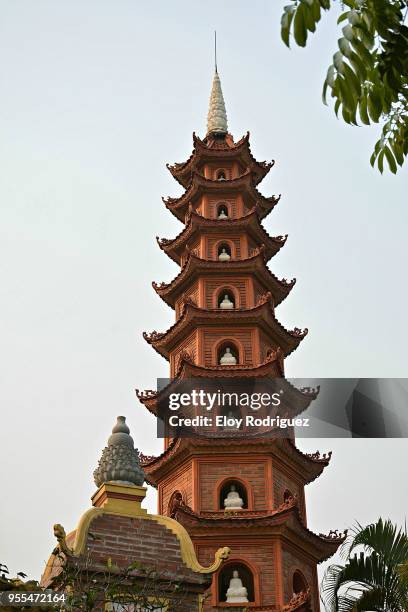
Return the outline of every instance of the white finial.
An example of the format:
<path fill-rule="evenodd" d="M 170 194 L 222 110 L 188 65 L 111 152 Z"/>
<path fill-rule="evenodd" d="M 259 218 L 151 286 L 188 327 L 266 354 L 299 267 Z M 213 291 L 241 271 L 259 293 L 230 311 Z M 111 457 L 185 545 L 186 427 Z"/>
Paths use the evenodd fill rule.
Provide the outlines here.
<path fill-rule="evenodd" d="M 216 67 L 212 85 L 212 89 L 210 97 L 208 114 L 207 119 L 207 134 L 214 133 L 225 134 L 228 132 L 227 117 L 220 79 Z"/>

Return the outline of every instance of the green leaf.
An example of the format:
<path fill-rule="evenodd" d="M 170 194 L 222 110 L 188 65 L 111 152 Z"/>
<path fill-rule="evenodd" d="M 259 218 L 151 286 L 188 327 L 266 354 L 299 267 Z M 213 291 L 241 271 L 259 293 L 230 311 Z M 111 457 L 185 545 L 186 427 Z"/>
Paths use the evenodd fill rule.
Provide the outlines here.
<path fill-rule="evenodd" d="M 400 144 L 394 139 L 389 141 L 389 143 L 391 147 L 397 162 L 399 166 L 402 166 L 404 162 L 404 157 L 403 150 Z"/>
<path fill-rule="evenodd" d="M 360 101 L 359 106 L 359 112 L 360 118 L 363 124 L 368 125 L 370 125 L 370 120 L 367 111 L 367 97 L 363 96 Z"/>
<path fill-rule="evenodd" d="M 333 87 L 335 83 L 335 69 L 334 65 L 330 65 L 328 69 L 326 78 L 327 82 L 330 87 Z"/>
<path fill-rule="evenodd" d="M 345 11 L 347 12 L 342 13 L 339 17 L 337 21 L 337 24 L 339 24 L 348 18 L 349 12 L 350 11 Z"/>
<path fill-rule="evenodd" d="M 389 147 L 386 145 L 384 148 L 384 152 L 387 159 L 388 163 L 390 169 L 393 174 L 396 174 L 397 170 L 397 165 L 393 154 Z"/>
<path fill-rule="evenodd" d="M 341 37 L 343 38 L 338 39 L 338 45 L 340 50 L 342 54 L 348 58 L 352 54 L 352 50 L 349 42 L 345 37 Z"/>
<path fill-rule="evenodd" d="M 384 153 L 384 149 L 382 149 L 379 154 L 378 157 L 378 168 L 381 174 L 383 173 L 383 165 Z"/>
<path fill-rule="evenodd" d="M 341 105 L 341 100 L 337 98 L 337 99 L 334 106 L 334 110 L 337 117 L 338 117 L 338 112 Z"/>
<path fill-rule="evenodd" d="M 357 75 L 361 82 L 365 81 L 367 76 L 367 71 L 365 66 L 358 55 L 354 52 L 352 52 L 349 58 L 348 58 Z"/>
<path fill-rule="evenodd" d="M 378 123 L 382 110 L 382 106 L 381 99 L 374 89 L 368 93 L 367 100 L 367 106 L 369 115 L 371 119 L 374 123 Z"/>
<path fill-rule="evenodd" d="M 357 54 L 361 59 L 364 64 L 367 68 L 367 70 L 371 69 L 374 63 L 374 59 L 372 55 L 365 47 L 361 42 L 355 38 L 350 41 Z"/>
<path fill-rule="evenodd" d="M 344 62 L 342 53 L 339 51 L 333 55 L 333 63 L 337 71 L 341 74 L 343 74 L 344 68 Z"/>
<path fill-rule="evenodd" d="M 281 37 L 286 46 L 290 48 L 290 30 L 296 8 L 296 5 L 287 5 L 284 7 L 284 11 L 281 18 Z"/>
<path fill-rule="evenodd" d="M 294 37 L 297 44 L 302 47 L 306 46 L 307 35 L 307 31 L 303 12 L 304 8 L 303 4 L 299 4 L 297 8 L 294 18 Z"/>
<path fill-rule="evenodd" d="M 345 79 L 339 75 L 337 79 L 339 86 L 341 97 L 342 104 L 345 106 L 348 111 L 352 112 L 356 107 L 357 101 L 354 97 L 352 90 L 349 88 Z"/>
<path fill-rule="evenodd" d="M 348 24 L 342 28 L 342 32 L 345 38 L 349 41 L 353 41 L 355 38 L 354 32 L 352 26 Z"/>
<path fill-rule="evenodd" d="M 344 65 L 344 74 L 347 84 L 351 90 L 356 103 L 360 97 L 361 93 L 361 85 L 359 80 L 354 72 L 350 66 L 346 62 Z"/>
<path fill-rule="evenodd" d="M 304 6 L 303 9 L 303 13 L 305 25 L 307 29 L 311 32 L 314 32 L 316 29 L 316 24 L 314 18 L 314 12 L 312 8 L 308 6 Z"/>

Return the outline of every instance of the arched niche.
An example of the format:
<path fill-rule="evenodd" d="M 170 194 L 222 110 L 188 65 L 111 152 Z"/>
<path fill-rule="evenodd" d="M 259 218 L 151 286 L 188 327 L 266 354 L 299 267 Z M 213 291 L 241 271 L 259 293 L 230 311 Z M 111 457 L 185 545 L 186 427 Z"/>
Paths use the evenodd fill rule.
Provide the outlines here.
<path fill-rule="evenodd" d="M 225 340 L 220 342 L 216 348 L 216 365 L 237 365 L 241 363 L 240 352 L 238 346 L 236 342 L 231 340 Z M 233 362 L 234 360 L 229 358 L 229 363 L 225 363 L 225 355 L 231 356 L 235 359 L 235 363 Z"/>
<path fill-rule="evenodd" d="M 292 589 L 294 594 L 297 594 L 308 591 L 308 584 L 303 574 L 300 570 L 295 570 L 292 580 Z"/>
<path fill-rule="evenodd" d="M 213 295 L 212 301 L 213 303 L 213 308 L 220 308 L 220 305 L 226 295 L 228 295 L 230 299 L 233 303 L 235 309 L 240 307 L 240 298 L 239 293 L 237 289 L 231 285 L 227 285 L 216 289 Z"/>
<path fill-rule="evenodd" d="M 216 171 L 216 180 L 220 181 L 224 181 L 227 180 L 227 171 L 223 168 L 221 168 Z"/>
<path fill-rule="evenodd" d="M 231 487 L 234 487 L 243 501 L 242 509 L 249 509 L 249 504 L 252 508 L 252 503 L 250 505 L 251 496 L 248 485 L 242 479 L 233 477 L 226 479 L 218 485 L 217 490 L 217 506 L 219 510 L 225 510 L 224 502 L 227 497 L 229 492 L 231 491 Z"/>
<path fill-rule="evenodd" d="M 228 261 L 233 258 L 234 254 L 234 249 L 233 245 L 229 242 L 225 241 L 221 241 L 215 245 L 215 249 L 216 257 L 219 261 Z"/>
<path fill-rule="evenodd" d="M 217 204 L 216 211 L 216 215 L 218 219 L 223 219 L 230 218 L 229 205 L 225 202 L 220 202 Z"/>
<path fill-rule="evenodd" d="M 224 310 L 232 310 L 236 308 L 236 300 L 235 295 L 230 289 L 224 289 L 218 292 L 217 304 L 217 308 Z"/>
<path fill-rule="evenodd" d="M 248 601 L 254 603 L 256 600 L 256 581 L 253 569 L 246 563 L 240 560 L 232 561 L 222 566 L 217 578 L 217 603 L 227 603 L 227 593 L 231 579 L 232 579 L 234 571 L 237 571 L 243 585 L 247 590 L 247 595 Z"/>

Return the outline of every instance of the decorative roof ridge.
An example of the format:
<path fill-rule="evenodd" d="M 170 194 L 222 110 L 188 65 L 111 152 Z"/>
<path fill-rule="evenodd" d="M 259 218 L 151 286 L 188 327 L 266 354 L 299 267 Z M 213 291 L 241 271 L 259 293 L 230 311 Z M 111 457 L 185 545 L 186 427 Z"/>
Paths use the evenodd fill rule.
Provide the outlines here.
<path fill-rule="evenodd" d="M 230 318 L 231 312 L 219 308 L 209 309 L 200 307 L 189 299 L 184 304 L 180 317 L 164 332 L 158 332 L 154 329 L 151 333 L 143 332 L 143 338 L 158 351 L 157 345 L 164 337 L 169 336 L 179 327 L 182 327 L 187 320 L 191 312 L 195 312 L 201 314 L 205 314 L 212 318 L 219 317 L 227 319 Z M 272 295 L 270 291 L 261 296 L 255 306 L 248 308 L 234 309 L 234 315 L 240 317 L 243 315 L 253 314 L 264 309 L 265 306 L 268 305 L 272 318 L 279 328 L 284 332 L 295 338 L 303 339 L 309 333 L 307 328 L 302 330 L 296 327 L 292 330 L 286 329 L 284 325 L 278 321 L 275 315 L 272 303 Z M 229 368 L 232 366 L 225 366 Z"/>
<path fill-rule="evenodd" d="M 250 521 L 263 521 L 275 518 L 280 515 L 286 514 L 292 514 L 301 529 L 311 538 L 318 541 L 322 544 L 326 544 L 335 545 L 337 547 L 344 542 L 347 536 L 347 530 L 340 534 L 337 529 L 330 531 L 329 535 L 317 534 L 307 527 L 301 515 L 298 500 L 292 501 L 296 498 L 290 498 L 287 504 L 283 504 L 266 516 L 250 517 Z M 199 521 L 201 520 L 207 521 L 224 520 L 221 518 L 208 518 L 202 517 L 190 509 L 187 511 L 185 506 L 181 506 L 178 511 Z M 235 516 L 230 525 L 237 524 L 245 520 L 244 511 L 242 514 L 241 521 L 235 520 Z M 332 552 L 327 556 L 331 556 Z"/>
<path fill-rule="evenodd" d="M 291 446 L 302 458 L 315 464 L 320 464 L 326 467 L 329 463 L 331 459 L 332 455 L 332 450 L 327 453 L 321 454 L 320 451 L 316 451 L 316 453 L 305 453 L 299 449 L 296 445 L 292 440 L 288 439 L 288 442 Z M 315 390 L 308 388 L 300 388 L 299 390 L 303 393 L 310 393 L 314 392 L 314 397 L 317 397 L 320 387 L 318 386 Z"/>
<path fill-rule="evenodd" d="M 208 149 L 208 147 L 206 142 L 209 138 L 207 134 L 204 139 L 202 139 L 197 135 L 195 131 L 192 133 L 194 146 L 197 145 L 202 146 L 202 148 Z M 230 148 L 238 148 L 245 144 L 245 143 L 249 141 L 250 136 L 250 132 L 248 130 L 235 144 L 233 141 L 233 147 L 227 147 Z M 210 135 L 210 139 L 212 139 L 211 137 Z"/>
<path fill-rule="evenodd" d="M 310 600 L 311 596 L 310 588 L 306 590 L 299 593 L 294 594 L 290 601 L 282 608 L 282 612 L 294 612 Z"/>
<path fill-rule="evenodd" d="M 229 511 L 225 512 L 221 511 L 215 512 L 196 512 L 182 500 L 178 500 L 177 506 L 174 510 L 182 512 L 198 519 L 202 518 L 208 520 L 247 520 L 248 518 L 255 519 L 273 517 L 283 513 L 292 508 L 300 506 L 297 496 L 291 496 L 288 500 L 284 502 L 279 506 L 271 510 L 255 511 L 245 510 Z"/>
<path fill-rule="evenodd" d="M 256 208 L 260 211 L 258 212 L 260 220 L 263 220 L 275 207 L 280 201 L 281 199 L 281 195 L 280 193 L 278 197 L 274 196 L 271 196 L 275 199 L 271 202 L 270 202 L 268 206 L 263 206 L 259 200 L 256 203 Z M 265 200 L 268 199 L 263 196 L 261 197 Z M 257 190 L 258 195 L 262 195 L 258 192 Z M 260 210 L 263 207 L 263 210 Z"/>
<path fill-rule="evenodd" d="M 183 367 L 185 363 L 193 365 L 196 369 L 202 369 L 206 371 L 215 371 L 224 373 L 234 371 L 244 371 L 255 370 L 275 361 L 278 361 L 283 367 L 283 350 L 278 346 L 277 349 L 270 349 L 267 354 L 266 358 L 257 366 L 239 364 L 233 365 L 201 366 L 195 363 L 194 360 L 188 351 L 184 350 L 180 353 L 179 363 L 176 374 L 176 378 L 180 378 Z"/>
<path fill-rule="evenodd" d="M 206 177 L 201 173 L 194 169 L 191 174 L 191 178 L 185 192 L 180 196 L 175 198 L 170 196 L 162 197 L 162 201 L 166 204 L 176 205 L 189 196 L 189 192 L 192 191 L 195 186 L 195 180 L 201 181 L 202 184 L 215 185 L 228 185 L 238 183 L 239 181 L 248 177 L 252 177 L 252 172 L 248 169 L 237 177 L 220 181 L 219 179 L 213 179 Z M 256 188 L 251 181 L 251 184 L 256 192 L 264 199 L 270 199 L 275 196 L 268 198 L 262 195 Z"/>
<path fill-rule="evenodd" d="M 173 214 L 184 205 L 186 205 L 200 186 L 209 188 L 212 187 L 221 190 L 226 187 L 229 188 L 239 186 L 241 182 L 243 185 L 247 184 L 249 188 L 253 193 L 254 200 L 257 204 L 261 205 L 258 200 L 263 201 L 263 208 L 273 208 L 279 202 L 281 195 L 277 196 L 273 195 L 269 196 L 264 196 L 256 187 L 254 183 L 251 170 L 250 169 L 239 176 L 232 179 L 221 180 L 205 178 L 201 173 L 194 171 L 190 181 L 183 194 L 177 197 L 166 196 L 162 196 L 162 200 L 165 205 Z"/>
<path fill-rule="evenodd" d="M 254 218 L 257 220 L 260 229 L 266 236 L 271 241 L 283 247 L 288 238 L 288 234 L 273 236 L 272 237 L 262 224 L 257 213 L 256 206 L 254 206 L 245 214 L 240 217 L 229 217 L 225 219 L 218 219 L 206 217 L 198 213 L 194 210 L 189 211 L 186 219 L 187 223 L 186 225 L 175 238 L 171 239 L 156 237 L 157 243 L 160 249 L 166 252 L 166 247 L 169 247 L 180 241 L 184 235 L 188 235 L 189 231 L 191 234 L 193 225 L 192 222 L 193 218 L 197 222 L 206 225 L 217 227 L 228 226 L 239 226 L 243 223 L 247 222 Z"/>
<path fill-rule="evenodd" d="M 157 283 L 153 280 L 152 285 L 155 291 L 159 294 L 175 284 L 186 272 L 190 264 L 194 259 L 198 262 L 219 266 L 226 270 L 228 266 L 237 267 L 262 256 L 262 259 L 265 264 L 265 258 L 263 254 L 265 247 L 263 245 L 253 250 L 247 258 L 232 259 L 227 262 L 221 262 L 217 260 L 204 258 L 199 257 L 194 251 L 189 251 L 188 255 L 178 274 L 174 277 L 172 281 L 168 283 L 165 282 Z M 280 279 L 265 265 L 266 270 L 276 283 L 277 282 L 283 288 L 289 288 L 289 292 L 292 289 L 296 282 L 296 278 L 293 278 L 289 281 L 285 278 Z"/>
<path fill-rule="evenodd" d="M 156 456 L 150 455 L 144 455 L 143 453 L 139 453 L 139 458 L 142 466 L 146 467 L 160 460 L 171 452 L 175 450 L 179 447 L 181 442 L 181 438 L 173 438 L 169 445 L 163 452 Z M 136 392 L 140 392 L 137 389 Z"/>

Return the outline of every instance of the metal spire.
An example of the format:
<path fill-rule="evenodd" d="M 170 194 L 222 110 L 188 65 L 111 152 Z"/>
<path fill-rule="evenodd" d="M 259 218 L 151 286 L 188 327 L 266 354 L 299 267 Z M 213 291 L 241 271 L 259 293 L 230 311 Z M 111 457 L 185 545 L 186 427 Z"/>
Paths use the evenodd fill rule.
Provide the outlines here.
<path fill-rule="evenodd" d="M 217 60 L 216 31 L 215 33 L 214 45 L 215 61 L 215 72 L 213 80 L 211 93 L 210 97 L 208 114 L 207 119 L 207 134 L 215 133 L 222 134 L 228 133 L 227 117 L 220 79 L 217 70 Z"/>

